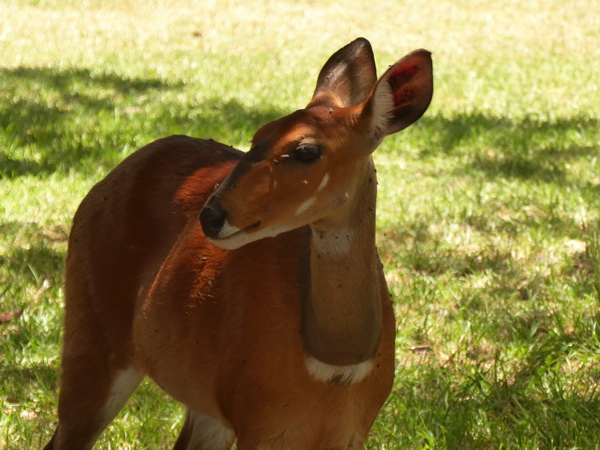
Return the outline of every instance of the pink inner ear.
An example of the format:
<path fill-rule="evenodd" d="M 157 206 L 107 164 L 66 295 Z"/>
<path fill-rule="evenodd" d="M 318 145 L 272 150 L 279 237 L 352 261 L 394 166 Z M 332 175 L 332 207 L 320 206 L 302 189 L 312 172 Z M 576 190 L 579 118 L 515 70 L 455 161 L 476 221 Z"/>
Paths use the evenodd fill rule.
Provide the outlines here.
<path fill-rule="evenodd" d="M 400 88 L 402 84 L 403 84 L 411 80 L 414 75 L 420 70 L 420 66 L 417 64 L 411 64 L 409 65 L 401 65 L 395 68 L 393 68 L 391 73 L 389 76 L 388 81 L 390 85 L 394 91 Z"/>
<path fill-rule="evenodd" d="M 421 68 L 418 64 L 409 64 L 405 65 L 401 65 L 398 67 L 393 69 L 387 80 L 388 84 L 389 84 L 393 94 L 393 101 L 395 105 L 403 104 L 409 102 L 416 94 L 415 89 L 408 86 L 406 86 Z"/>
<path fill-rule="evenodd" d="M 412 102 L 415 98 L 417 94 L 417 90 L 413 87 L 405 87 L 394 93 L 393 100 L 395 106 L 398 107 L 405 105 Z"/>

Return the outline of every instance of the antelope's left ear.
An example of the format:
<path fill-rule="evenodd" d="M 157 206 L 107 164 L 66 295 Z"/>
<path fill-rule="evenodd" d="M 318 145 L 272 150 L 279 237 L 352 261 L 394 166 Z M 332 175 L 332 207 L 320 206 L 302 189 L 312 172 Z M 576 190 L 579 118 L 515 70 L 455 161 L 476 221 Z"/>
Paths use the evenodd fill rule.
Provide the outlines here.
<path fill-rule="evenodd" d="M 418 120 L 428 108 L 433 94 L 433 74 L 431 52 L 422 49 L 413 52 L 403 58 L 390 67 L 377 82 L 363 109 L 363 117 L 371 122 L 372 129 L 378 139 L 400 131 Z"/>
<path fill-rule="evenodd" d="M 377 79 L 374 56 L 369 41 L 363 38 L 358 38 L 332 55 L 322 69 L 319 75 L 313 98 L 307 107 L 316 106 L 329 106 L 346 107 L 358 105 L 365 100 L 372 91 Z"/>

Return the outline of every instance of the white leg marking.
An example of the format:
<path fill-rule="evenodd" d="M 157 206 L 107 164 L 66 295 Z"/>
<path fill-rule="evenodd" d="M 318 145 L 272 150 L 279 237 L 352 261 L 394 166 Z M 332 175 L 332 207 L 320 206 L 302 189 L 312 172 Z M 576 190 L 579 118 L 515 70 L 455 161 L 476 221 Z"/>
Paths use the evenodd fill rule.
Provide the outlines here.
<path fill-rule="evenodd" d="M 233 430 L 227 427 L 220 422 L 210 417 L 188 410 L 189 417 L 192 423 L 192 434 L 188 448 L 200 448 L 208 450 L 220 450 L 230 448 L 235 438 Z"/>
<path fill-rule="evenodd" d="M 319 192 L 323 190 L 327 185 L 330 177 L 328 173 L 326 173 L 323 177 L 320 184 L 317 189 L 317 192 Z"/>
<path fill-rule="evenodd" d="M 357 383 L 363 380 L 371 371 L 373 367 L 373 363 L 371 359 L 359 364 L 344 366 L 335 366 L 324 363 L 311 356 L 306 359 L 306 366 L 309 373 L 316 379 L 324 382 L 328 382 L 338 378 L 343 382 Z"/>
<path fill-rule="evenodd" d="M 123 407 L 127 400 L 135 390 L 143 378 L 143 374 L 133 367 L 130 367 L 118 373 L 113 382 L 109 396 L 104 409 L 104 426 L 108 425 Z"/>
<path fill-rule="evenodd" d="M 297 209 L 295 213 L 296 216 L 303 214 L 309 208 L 315 203 L 316 199 L 316 197 L 312 197 L 302 203 Z"/>

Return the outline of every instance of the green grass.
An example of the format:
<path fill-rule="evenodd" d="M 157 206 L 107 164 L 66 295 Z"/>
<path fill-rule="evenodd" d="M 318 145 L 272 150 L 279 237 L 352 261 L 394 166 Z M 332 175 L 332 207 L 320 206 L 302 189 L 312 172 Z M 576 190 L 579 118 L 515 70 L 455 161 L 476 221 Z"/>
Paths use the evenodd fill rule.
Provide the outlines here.
<path fill-rule="evenodd" d="M 387 139 L 377 152 L 380 192 L 378 220 L 378 241 L 397 312 L 397 374 L 393 392 L 372 431 L 368 448 L 595 448 L 600 440 L 600 81 L 600 33 L 596 1 L 535 0 L 404 2 L 230 1 L 0 0 L 0 315 L 0 448 L 40 448 L 49 438 L 56 419 L 56 397 L 60 347 L 63 262 L 71 217 L 87 190 L 130 152 L 157 138 L 176 133 L 212 138 L 244 149 L 257 127 L 304 105 L 311 96 L 319 69 L 331 53 L 361 34 L 372 41 L 380 70 L 416 47 L 433 51 L 436 84 L 433 103 L 423 120 L 405 132 Z M 172 445 L 180 426 L 182 408 L 146 382 L 100 440 L 98 448 L 164 448 Z"/>

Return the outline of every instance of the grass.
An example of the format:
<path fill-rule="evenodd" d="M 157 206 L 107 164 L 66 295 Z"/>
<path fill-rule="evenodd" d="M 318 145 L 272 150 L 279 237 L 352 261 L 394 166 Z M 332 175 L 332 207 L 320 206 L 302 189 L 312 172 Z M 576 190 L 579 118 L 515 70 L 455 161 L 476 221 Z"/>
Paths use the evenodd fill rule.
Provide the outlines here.
<path fill-rule="evenodd" d="M 378 241 L 397 312 L 397 374 L 393 392 L 372 431 L 368 448 L 595 448 L 600 440 L 600 161 L 600 28 L 593 0 L 574 2 L 551 0 L 481 2 L 476 0 L 393 2 L 240 1 L 0 0 L 0 319 L 0 449 L 40 448 L 54 429 L 60 344 L 63 264 L 71 216 L 86 191 L 125 156 L 153 139 L 174 133 L 213 138 L 244 149 L 258 126 L 304 105 L 310 98 L 319 69 L 330 54 L 360 34 L 372 40 L 380 70 L 414 48 L 426 47 L 434 53 L 436 92 L 430 109 L 417 126 L 386 140 L 376 155 L 380 178 Z M 98 448 L 164 448 L 172 444 L 180 426 L 182 408 L 146 382 L 99 441 Z"/>

